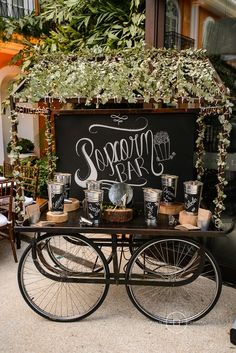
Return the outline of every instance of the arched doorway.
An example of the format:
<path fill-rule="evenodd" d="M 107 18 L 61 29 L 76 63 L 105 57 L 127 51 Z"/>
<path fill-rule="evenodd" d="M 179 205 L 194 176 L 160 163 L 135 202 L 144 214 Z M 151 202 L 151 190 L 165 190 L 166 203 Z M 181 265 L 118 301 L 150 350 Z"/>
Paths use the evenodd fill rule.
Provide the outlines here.
<path fill-rule="evenodd" d="M 165 47 L 168 48 L 172 48 L 176 47 L 180 49 L 181 45 L 180 36 L 179 37 L 181 23 L 180 16 L 180 11 L 178 3 L 176 0 L 167 0 L 166 3 L 165 25 Z"/>
<path fill-rule="evenodd" d="M 4 101 L 8 94 L 8 89 L 10 84 L 14 79 L 20 72 L 20 71 L 19 67 L 15 66 L 6 66 L 0 69 L 0 106 L 2 106 L 3 101 Z M 5 150 L 6 142 L 7 144 L 6 140 L 9 139 L 9 134 L 10 122 L 7 118 L 10 112 L 8 108 L 7 110 L 2 112 L 2 110 L 0 110 L 0 165 L 2 165 L 5 158 L 6 151 Z"/>
<path fill-rule="evenodd" d="M 6 147 L 11 137 L 10 135 L 11 125 L 10 119 L 7 118 L 10 116 L 10 109 L 8 106 L 4 111 L 0 110 L 0 165 L 2 165 L 3 161 L 7 159 Z M 37 147 L 38 144 L 38 119 L 36 116 L 33 120 L 32 117 L 26 115 L 22 116 L 20 113 L 18 118 L 19 122 L 18 131 L 20 137 L 24 137 L 29 139 L 34 142 Z M 12 65 L 8 65 L 0 69 L 0 106 L 9 94 L 8 91 L 9 87 L 12 82 L 20 72 L 20 67 Z"/>
<path fill-rule="evenodd" d="M 165 32 L 175 32 L 180 33 L 180 11 L 178 3 L 176 0 L 167 0 L 166 3 L 166 9 L 165 28 Z"/>
<path fill-rule="evenodd" d="M 215 21 L 211 16 L 207 17 L 204 21 L 203 25 L 203 29 L 202 34 L 203 32 L 202 39 L 202 46 L 205 50 L 207 48 L 207 44 L 208 36 L 209 32 L 212 27 L 212 26 L 215 22 Z"/>

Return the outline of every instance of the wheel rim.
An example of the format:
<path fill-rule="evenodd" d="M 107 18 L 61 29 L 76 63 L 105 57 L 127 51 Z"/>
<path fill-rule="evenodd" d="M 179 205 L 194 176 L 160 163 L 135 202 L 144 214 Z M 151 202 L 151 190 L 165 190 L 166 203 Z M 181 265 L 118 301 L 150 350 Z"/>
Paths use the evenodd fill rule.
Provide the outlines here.
<path fill-rule="evenodd" d="M 142 277 L 147 281 L 149 280 L 169 282 L 168 286 L 127 285 L 127 290 L 130 297 L 135 306 L 145 315 L 160 322 L 168 324 L 185 324 L 199 319 L 208 313 L 216 303 L 220 294 L 221 288 L 221 279 L 217 265 L 211 255 L 207 251 L 205 254 L 205 261 L 200 275 L 194 280 L 186 285 L 174 286 L 178 281 L 188 280 L 196 268 L 196 262 L 199 246 L 191 241 L 171 239 L 152 241 L 140 248 L 133 256 L 127 269 L 127 279 L 130 280 Z"/>
<path fill-rule="evenodd" d="M 83 278 L 97 278 L 95 268 L 100 267 L 99 279 L 105 279 L 109 277 L 109 270 L 106 261 L 100 251 L 96 247 L 83 237 L 79 236 L 76 244 L 67 241 L 65 237 L 57 235 L 45 237 L 38 241 L 36 247 L 37 263 L 33 262 L 32 246 L 28 247 L 20 262 L 18 276 L 19 286 L 22 294 L 29 306 L 39 314 L 52 320 L 59 321 L 72 321 L 84 318 L 96 310 L 104 300 L 108 290 L 109 285 L 102 283 L 80 283 L 71 281 L 75 276 Z M 46 273 L 40 273 L 36 265 Z M 65 277 L 69 282 L 64 281 Z"/>

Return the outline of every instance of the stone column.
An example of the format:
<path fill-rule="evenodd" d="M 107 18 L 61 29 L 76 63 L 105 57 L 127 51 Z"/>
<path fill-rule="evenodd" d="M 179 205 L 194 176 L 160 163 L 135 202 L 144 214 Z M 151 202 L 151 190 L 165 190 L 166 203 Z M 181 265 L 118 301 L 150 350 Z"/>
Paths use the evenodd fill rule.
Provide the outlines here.
<path fill-rule="evenodd" d="M 199 1 L 193 1 L 192 3 L 191 18 L 191 22 L 190 37 L 194 39 L 195 40 L 194 45 L 195 48 L 198 48 L 198 40 L 199 22 Z"/>

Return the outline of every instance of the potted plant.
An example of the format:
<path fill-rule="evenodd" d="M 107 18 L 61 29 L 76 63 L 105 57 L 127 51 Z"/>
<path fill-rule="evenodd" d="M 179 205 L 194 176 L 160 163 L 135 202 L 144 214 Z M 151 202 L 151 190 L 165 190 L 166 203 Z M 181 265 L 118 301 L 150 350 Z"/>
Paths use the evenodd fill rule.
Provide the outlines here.
<path fill-rule="evenodd" d="M 19 157 L 21 158 L 25 158 L 31 155 L 33 155 L 34 149 L 34 143 L 30 140 L 26 138 L 19 138 L 17 147 L 18 147 L 20 155 Z M 9 141 L 8 145 L 7 143 L 7 152 L 10 159 L 11 160 L 13 150 L 12 145 L 12 141 Z"/>

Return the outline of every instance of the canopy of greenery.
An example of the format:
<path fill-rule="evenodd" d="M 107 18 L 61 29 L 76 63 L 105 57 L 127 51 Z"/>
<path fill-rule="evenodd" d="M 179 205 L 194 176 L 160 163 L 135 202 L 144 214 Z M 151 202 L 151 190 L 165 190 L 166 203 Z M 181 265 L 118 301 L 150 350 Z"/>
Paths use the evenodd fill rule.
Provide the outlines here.
<path fill-rule="evenodd" d="M 47 97 L 64 101 L 70 98 L 86 98 L 86 103 L 90 104 L 94 98 L 99 103 L 105 104 L 111 99 L 119 102 L 124 99 L 131 103 L 136 103 L 140 97 L 146 102 L 163 100 L 167 104 L 180 98 L 193 97 L 201 98 L 210 103 L 226 98 L 224 85 L 216 79 L 216 73 L 206 56 L 204 51 L 190 49 L 181 51 L 162 49 L 148 49 L 136 47 L 119 50 L 104 49 L 100 47 L 82 50 L 77 54 L 69 54 L 57 53 L 53 55 L 39 55 L 35 64 L 27 73 L 27 81 L 23 89 L 17 95 L 21 100 L 34 102 Z"/>
<path fill-rule="evenodd" d="M 23 34 L 22 42 L 26 45 L 24 50 L 14 57 L 13 62 L 23 58 L 23 68 L 25 69 L 33 63 L 38 54 L 60 52 L 68 53 L 73 52 L 78 52 L 82 48 L 87 47 L 91 48 L 96 45 L 112 48 L 124 48 L 139 45 L 144 39 L 145 7 L 145 0 L 40 0 L 40 15 L 33 13 L 18 20 L 0 18 L 0 39 L 5 40 L 16 40 L 15 33 Z M 217 57 L 210 57 L 211 60 L 216 70 L 227 87 L 229 87 L 235 96 L 236 91 L 235 86 L 235 75 L 234 70 Z M 38 39 L 37 45 L 33 44 L 29 39 L 33 37 Z"/>
<path fill-rule="evenodd" d="M 32 58 L 32 53 L 36 50 L 44 53 L 60 51 L 67 52 L 73 52 L 83 47 L 91 47 L 98 45 L 113 48 L 133 46 L 144 39 L 145 4 L 145 0 L 44 0 L 40 1 L 41 9 L 40 13 L 37 17 L 34 12 L 29 16 L 24 17 L 19 20 L 7 19 L 0 18 L 0 36 L 2 40 L 10 40 L 15 33 L 20 33 L 25 37 L 24 41 L 27 46 L 24 55 L 29 56 L 29 50 Z M 27 40 L 32 37 L 41 39 L 36 47 Z"/>

